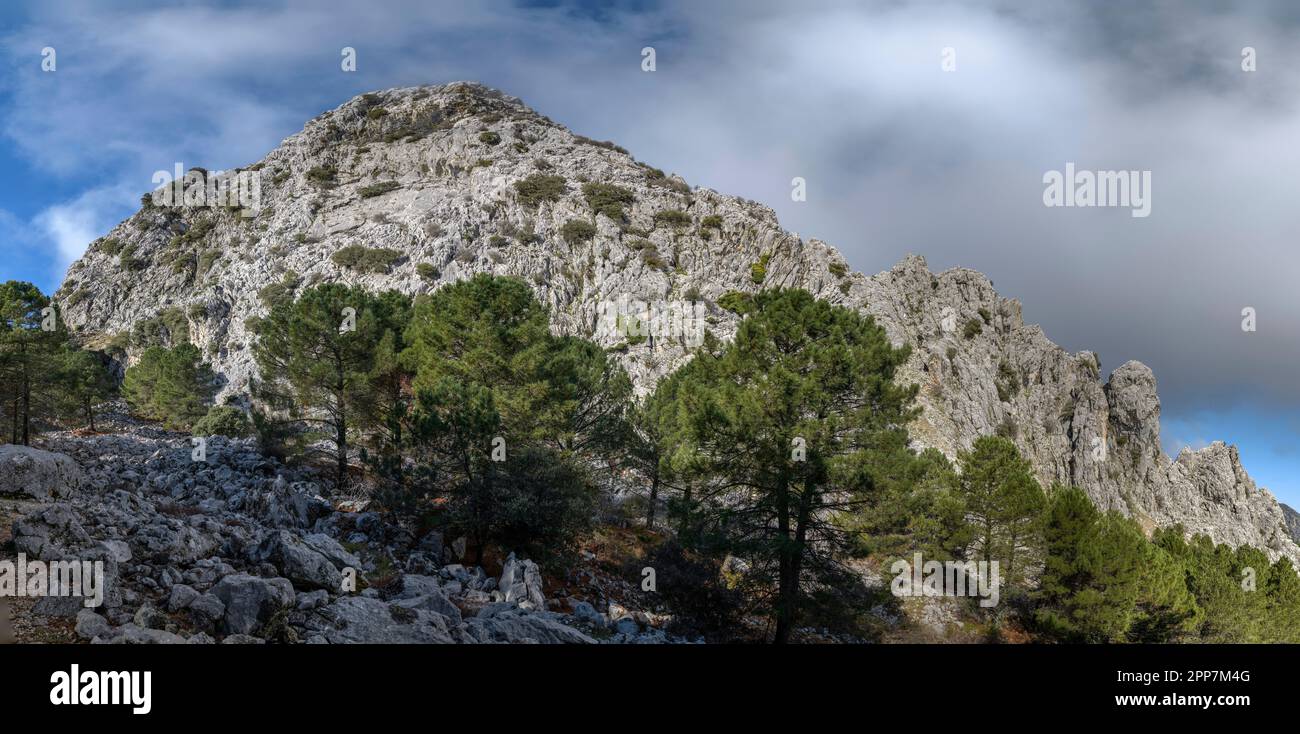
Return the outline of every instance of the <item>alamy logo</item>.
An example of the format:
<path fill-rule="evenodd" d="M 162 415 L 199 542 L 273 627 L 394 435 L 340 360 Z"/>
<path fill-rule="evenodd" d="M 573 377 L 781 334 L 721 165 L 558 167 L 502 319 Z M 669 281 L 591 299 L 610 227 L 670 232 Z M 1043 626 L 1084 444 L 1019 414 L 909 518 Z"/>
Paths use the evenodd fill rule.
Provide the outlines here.
<path fill-rule="evenodd" d="M 102 605 L 104 594 L 104 567 L 102 561 L 28 561 L 25 554 L 20 553 L 15 561 L 0 561 L 0 597 L 81 597 L 86 608 L 94 608 Z"/>
<path fill-rule="evenodd" d="M 183 173 L 183 163 L 176 162 L 172 173 L 161 169 L 153 174 L 152 181 L 156 188 L 151 195 L 152 204 L 159 207 L 222 207 L 239 208 L 242 217 L 255 217 L 261 206 L 260 176 L 257 172 L 246 170 L 231 172 L 218 171 L 210 173 L 200 168 L 195 168 Z"/>
<path fill-rule="evenodd" d="M 1124 207 L 1132 209 L 1131 216 L 1137 218 L 1145 218 L 1151 213 L 1151 171 L 1103 171 L 1075 170 L 1074 162 L 1067 162 L 1064 173 L 1052 170 L 1045 173 L 1042 180 L 1046 187 L 1043 194 L 1044 205 L 1050 207 Z"/>
<path fill-rule="evenodd" d="M 116 672 L 80 671 L 79 665 L 72 664 L 69 671 L 56 671 L 49 680 L 53 685 L 50 695 L 50 702 L 54 705 L 131 705 L 133 714 L 148 714 L 151 710 L 151 672 Z"/>
<path fill-rule="evenodd" d="M 616 300 L 607 300 L 599 302 L 596 309 L 597 316 L 596 337 L 621 337 L 638 340 L 680 340 L 686 347 L 696 347 L 702 344 L 706 317 L 706 307 L 703 301 L 654 301 L 649 303 L 629 298 L 625 295 Z"/>
<path fill-rule="evenodd" d="M 956 597 L 981 597 L 979 605 L 986 608 L 996 606 L 1000 597 L 999 561 L 923 561 L 922 553 L 916 552 L 911 563 L 905 559 L 896 560 L 889 569 L 896 576 L 891 584 L 891 591 L 895 596 Z"/>

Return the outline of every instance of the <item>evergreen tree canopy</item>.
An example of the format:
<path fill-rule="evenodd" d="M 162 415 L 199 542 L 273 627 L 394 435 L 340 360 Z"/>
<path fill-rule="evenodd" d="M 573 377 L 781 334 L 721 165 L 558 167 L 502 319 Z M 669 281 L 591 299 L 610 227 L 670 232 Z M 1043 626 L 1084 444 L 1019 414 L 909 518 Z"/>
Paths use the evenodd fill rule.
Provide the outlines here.
<path fill-rule="evenodd" d="M 56 313 L 44 312 L 53 304 L 31 282 L 9 281 L 0 285 L 0 397 L 6 414 L 11 443 L 29 444 L 33 431 L 49 425 L 56 420 L 63 402 L 60 386 L 60 352 L 69 337 Z"/>
<path fill-rule="evenodd" d="M 206 414 L 216 391 L 215 378 L 208 364 L 202 361 L 198 348 L 187 342 L 172 348 L 153 346 L 145 350 L 138 363 L 126 371 L 122 391 L 132 409 L 145 417 L 163 422 L 166 427 L 179 430 L 187 430 Z"/>
<path fill-rule="evenodd" d="M 685 441 L 674 453 L 675 470 L 692 475 L 694 486 L 687 510 L 704 546 L 728 551 L 752 564 L 744 582 L 757 590 L 772 589 L 776 642 L 786 642 L 801 608 L 818 587 L 845 581 L 840 555 L 852 545 L 845 515 L 876 491 L 889 466 L 910 460 L 905 426 L 915 414 L 911 405 L 917 388 L 896 386 L 892 376 L 908 356 L 908 349 L 894 349 L 872 318 L 817 300 L 803 290 L 781 290 L 758 293 L 732 344 L 703 348 L 664 390 L 677 401 L 675 433 Z"/>
<path fill-rule="evenodd" d="M 591 459 L 597 446 L 608 451 L 625 431 L 623 423 L 630 383 L 622 369 L 595 344 L 576 338 L 551 335 L 546 310 L 521 280 L 482 275 L 444 287 L 415 304 L 400 361 L 411 374 L 415 399 L 410 419 L 415 458 L 423 476 L 445 489 L 451 524 L 467 534 L 479 559 L 490 540 L 533 549 L 563 549 L 590 519 L 596 489 L 576 462 Z"/>
<path fill-rule="evenodd" d="M 1100 642 L 1120 640 L 1129 629 L 1139 592 L 1146 540 L 1133 522 L 1115 513 L 1100 514 L 1085 493 L 1076 487 L 1056 486 L 1047 510 L 1043 528 L 1045 554 L 1038 595 L 1043 604 L 1038 611 L 1039 622 L 1053 634 L 1071 641 Z"/>
<path fill-rule="evenodd" d="M 975 546 L 981 559 L 987 561 L 999 560 L 1004 585 L 1012 589 L 1022 582 L 1025 569 L 1033 560 L 1038 543 L 1037 521 L 1047 501 L 1043 491 L 1033 476 L 1032 468 L 1009 439 L 996 436 L 986 436 L 976 439 L 970 452 L 963 452 L 958 459 L 961 465 L 960 488 L 971 523 Z"/>
<path fill-rule="evenodd" d="M 262 378 L 254 394 L 291 422 L 306 427 L 297 434 L 297 450 L 304 455 L 322 453 L 334 462 L 336 483 L 341 487 L 348 483 L 348 460 L 352 438 L 382 420 L 377 411 L 382 396 L 391 396 L 391 385 L 386 390 L 379 387 L 395 368 L 396 335 L 403 333 L 409 301 L 399 294 L 372 295 L 360 287 L 329 282 L 304 291 L 296 301 L 274 300 L 268 315 L 249 324 L 258 338 L 252 349 Z M 320 438 L 328 439 L 332 448 L 325 450 L 311 447 Z M 376 373 L 376 358 L 389 360 Z"/>

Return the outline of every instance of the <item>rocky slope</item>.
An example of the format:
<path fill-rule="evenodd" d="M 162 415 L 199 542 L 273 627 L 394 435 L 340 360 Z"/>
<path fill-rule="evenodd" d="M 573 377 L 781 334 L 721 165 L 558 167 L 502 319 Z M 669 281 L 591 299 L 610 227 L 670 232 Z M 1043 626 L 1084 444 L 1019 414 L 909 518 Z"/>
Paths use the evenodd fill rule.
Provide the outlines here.
<path fill-rule="evenodd" d="M 914 352 L 902 377 L 920 384 L 923 415 L 912 428 L 917 443 L 954 455 L 982 434 L 1012 436 L 1045 483 L 1060 481 L 1081 485 L 1098 504 L 1136 517 L 1149 527 L 1178 523 L 1228 544 L 1251 544 L 1300 561 L 1276 499 L 1250 481 L 1234 447 L 1217 444 L 1169 460 L 1159 443 L 1159 403 L 1153 374 L 1142 363 L 1126 362 L 1103 380 L 1097 355 L 1068 353 L 1022 319 L 1019 302 L 998 295 L 984 275 L 961 268 L 932 274 L 920 257 L 909 257 L 889 271 L 868 277 L 851 271 L 835 248 L 785 232 L 766 206 L 696 187 L 636 161 L 619 147 L 577 136 L 499 91 L 457 82 L 446 86 L 396 89 L 360 96 L 316 118 L 245 172 L 260 182 L 261 202 L 256 211 L 146 206 L 98 241 L 71 267 L 58 295 L 68 321 L 90 344 L 122 350 L 129 362 L 149 340 L 186 337 L 207 351 L 228 395 L 241 395 L 254 369 L 244 319 L 264 313 L 267 288 L 295 290 L 331 280 L 420 294 L 480 271 L 522 277 L 552 310 L 554 328 L 621 348 L 622 360 L 643 392 L 687 357 L 681 333 L 640 340 L 604 328 L 608 305 L 630 300 L 653 304 L 704 301 L 703 327 L 724 338 L 733 336 L 738 318 L 715 304 L 725 293 L 781 286 L 805 288 L 817 296 L 872 313 L 895 342 L 912 344 Z M 586 197 L 585 183 L 616 184 L 631 193 L 620 203 L 626 220 L 592 212 L 609 202 Z M 536 174 L 562 177 L 562 189 L 554 201 L 529 200 L 514 184 Z M 341 265 L 330 258 L 347 246 L 385 249 L 374 268 Z M 574 219 L 595 223 L 590 238 L 561 231 Z"/>
<path fill-rule="evenodd" d="M 1285 524 L 1288 532 L 1292 539 L 1300 543 L 1300 513 L 1284 503 L 1281 503 L 1280 506 L 1282 510 Z"/>
<path fill-rule="evenodd" d="M 13 599 L 24 606 L 16 620 L 21 629 L 44 630 L 43 638 L 18 636 L 21 643 L 45 639 L 63 618 L 80 639 L 102 643 L 255 643 L 268 642 L 345 643 L 637 643 L 674 641 L 660 629 L 667 618 L 627 608 L 604 596 L 587 577 L 545 581 L 536 563 L 508 556 L 495 574 L 460 563 L 464 546 L 435 532 L 418 537 L 374 512 L 336 511 L 306 474 L 261 455 L 250 440 L 209 438 L 204 460 L 195 461 L 189 437 L 138 424 L 121 416 L 106 416 L 115 434 L 86 436 L 58 433 L 41 437 L 42 449 L 0 446 L 0 474 L 18 466 L 37 481 L 0 487 L 0 524 L 6 528 L 0 561 L 102 561 L 105 575 L 103 606 L 88 610 L 76 596 Z"/>

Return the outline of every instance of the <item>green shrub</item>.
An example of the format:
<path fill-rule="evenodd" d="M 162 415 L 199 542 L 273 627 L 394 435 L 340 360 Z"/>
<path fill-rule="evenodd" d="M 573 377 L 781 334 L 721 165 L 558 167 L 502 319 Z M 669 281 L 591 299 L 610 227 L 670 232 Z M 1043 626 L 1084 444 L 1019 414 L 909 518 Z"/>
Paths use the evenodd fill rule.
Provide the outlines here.
<path fill-rule="evenodd" d="M 980 307 L 977 311 L 984 323 L 985 324 L 991 324 L 991 315 L 989 311 L 984 307 Z"/>
<path fill-rule="evenodd" d="M 655 213 L 654 218 L 657 224 L 662 224 L 674 228 L 682 228 L 688 226 L 691 222 L 691 216 L 679 210 L 666 210 Z"/>
<path fill-rule="evenodd" d="M 1010 415 L 1006 415 L 995 430 L 997 436 L 1011 440 L 1013 440 L 1017 437 L 1019 428 L 1017 423 Z"/>
<path fill-rule="evenodd" d="M 624 217 L 624 206 L 633 203 L 635 199 L 633 192 L 625 188 L 616 185 L 603 183 L 585 183 L 582 188 L 586 202 L 594 213 L 602 214 L 614 221 L 621 222 Z"/>
<path fill-rule="evenodd" d="M 120 267 L 124 270 L 131 271 L 140 270 L 146 267 L 148 263 L 144 258 L 135 258 L 136 246 L 133 244 L 129 244 L 121 249 L 118 260 Z"/>
<path fill-rule="evenodd" d="M 583 242 L 589 241 L 596 235 L 596 228 L 594 224 L 585 220 L 579 219 L 574 219 L 566 223 L 560 230 L 561 234 L 566 241 L 571 244 L 577 244 Z"/>
<path fill-rule="evenodd" d="M 705 217 L 701 221 L 701 228 L 706 229 L 716 229 L 721 230 L 723 226 L 723 221 L 720 215 L 710 215 Z"/>
<path fill-rule="evenodd" d="M 70 308 L 81 302 L 87 297 L 89 296 L 89 291 L 83 288 L 75 291 L 68 296 L 65 301 L 65 307 Z"/>
<path fill-rule="evenodd" d="M 847 267 L 845 264 L 838 262 L 833 262 L 828 265 L 828 271 L 837 278 L 841 278 L 845 276 L 847 272 Z"/>
<path fill-rule="evenodd" d="M 599 141 L 580 135 L 574 135 L 577 142 L 621 153 L 626 155 L 629 152 L 624 148 L 617 145 L 611 141 Z"/>
<path fill-rule="evenodd" d="M 491 131 L 484 131 L 478 137 L 479 141 L 489 146 L 493 146 L 497 145 L 501 142 L 501 138 L 498 133 Z"/>
<path fill-rule="evenodd" d="M 208 436 L 217 435 L 240 438 L 253 436 L 253 426 L 244 411 L 232 406 L 213 406 L 208 411 L 206 415 L 193 424 L 192 434 L 196 436 Z"/>
<path fill-rule="evenodd" d="M 159 312 L 156 316 L 136 322 L 133 326 L 131 334 L 132 343 L 137 347 L 172 346 L 188 343 L 189 337 L 189 323 L 183 310 L 178 307 L 169 307 Z"/>
<path fill-rule="evenodd" d="M 534 208 L 544 202 L 551 202 L 558 201 L 567 191 L 567 184 L 563 176 L 542 174 L 534 174 L 514 184 L 520 203 Z"/>
<path fill-rule="evenodd" d="M 720 308 L 742 316 L 748 312 L 752 307 L 752 295 L 738 291 L 729 291 L 717 300 L 717 304 Z"/>
<path fill-rule="evenodd" d="M 334 166 L 316 166 L 309 170 L 306 175 L 309 182 L 321 186 L 332 186 L 336 183 L 337 171 Z"/>
<path fill-rule="evenodd" d="M 382 107 L 373 107 L 367 111 L 366 116 L 368 120 L 376 120 L 388 115 L 388 111 Z"/>
<path fill-rule="evenodd" d="M 121 239 L 110 237 L 102 240 L 100 244 L 100 251 L 110 256 L 116 256 L 122 248 Z"/>
<path fill-rule="evenodd" d="M 198 272 L 201 274 L 207 272 L 223 254 L 222 250 L 213 248 L 205 251 L 200 255 L 198 263 Z"/>
<path fill-rule="evenodd" d="M 440 270 L 431 263 L 423 262 L 416 265 L 416 269 L 417 273 L 421 279 L 431 282 L 436 281 L 440 276 Z"/>
<path fill-rule="evenodd" d="M 399 251 L 387 248 L 368 248 L 358 245 L 349 245 L 335 252 L 331 257 L 332 261 L 339 266 L 369 273 L 385 273 L 402 256 Z"/>
<path fill-rule="evenodd" d="M 684 182 L 667 176 L 662 170 L 654 168 L 648 168 L 647 173 L 647 180 L 650 185 L 669 189 L 677 193 L 686 194 L 690 194 L 690 186 Z"/>
<path fill-rule="evenodd" d="M 767 266 L 771 257 L 770 253 L 766 253 L 761 256 L 759 260 L 751 265 L 751 279 L 756 284 L 762 284 L 766 278 L 767 270 Z"/>
<path fill-rule="evenodd" d="M 714 559 L 688 551 L 675 540 L 670 540 L 650 551 L 644 561 L 639 561 L 637 565 L 654 567 L 660 589 L 664 589 L 663 599 L 673 614 L 669 629 L 675 634 L 692 637 L 701 636 L 710 641 L 725 642 L 734 639 L 745 613 L 745 596 L 740 590 L 729 588 L 724 581 L 718 562 Z M 639 573 L 639 569 L 630 566 L 629 570 Z"/>
<path fill-rule="evenodd" d="M 963 329 L 964 338 L 969 340 L 982 333 L 982 322 L 978 319 L 972 318 L 965 323 Z"/>
<path fill-rule="evenodd" d="M 397 181 L 384 181 L 363 187 L 359 191 L 360 197 L 364 199 L 376 197 L 402 187 Z"/>
<path fill-rule="evenodd" d="M 1003 402 L 1008 402 L 1019 393 L 1021 386 L 1019 377 L 1007 361 L 1003 360 L 998 364 L 998 377 L 996 381 L 996 385 L 1000 400 Z"/>
<path fill-rule="evenodd" d="M 258 295 L 262 303 L 269 308 L 279 301 L 285 299 L 291 299 L 301 280 L 296 272 L 290 271 L 284 274 L 280 282 L 270 284 L 259 290 Z"/>

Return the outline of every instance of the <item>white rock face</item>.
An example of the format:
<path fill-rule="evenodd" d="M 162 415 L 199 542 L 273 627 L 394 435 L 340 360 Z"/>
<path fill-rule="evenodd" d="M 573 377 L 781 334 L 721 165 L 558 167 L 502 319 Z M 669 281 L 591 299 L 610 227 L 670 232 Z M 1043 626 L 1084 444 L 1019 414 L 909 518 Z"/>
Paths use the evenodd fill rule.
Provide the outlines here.
<path fill-rule="evenodd" d="M 1019 302 L 999 296 L 982 273 L 958 268 L 933 275 L 921 257 L 910 256 L 889 271 L 869 277 L 851 271 L 835 248 L 785 232 L 769 207 L 685 184 L 636 161 L 616 146 L 581 138 L 498 91 L 466 83 L 397 89 L 360 96 L 318 117 L 249 169 L 261 182 L 262 206 L 254 218 L 220 208 L 144 208 L 95 243 L 70 270 L 57 296 L 69 324 L 93 346 L 106 346 L 139 323 L 161 315 L 203 350 L 226 382 L 222 393 L 243 393 L 255 369 L 245 320 L 266 313 L 258 291 L 287 279 L 295 290 L 331 280 L 419 295 L 479 272 L 521 277 L 551 310 L 554 330 L 617 346 L 626 338 L 598 330 L 601 303 L 704 301 L 705 328 L 724 339 L 734 336 L 738 318 L 715 304 L 727 292 L 793 286 L 873 315 L 896 344 L 912 344 L 913 352 L 901 378 L 919 384 L 923 414 L 911 428 L 916 442 L 954 456 L 983 434 L 1012 436 L 1043 482 L 1065 481 L 1083 487 L 1099 506 L 1132 515 L 1149 527 L 1178 523 L 1229 544 L 1249 543 L 1300 562 L 1300 550 L 1286 533 L 1279 503 L 1246 476 L 1235 449 L 1219 444 L 1169 460 L 1159 444 L 1159 403 L 1151 370 L 1134 361 L 1121 366 L 1103 383 L 1096 354 L 1069 354 L 1022 320 Z M 688 358 L 682 338 L 661 336 L 628 344 L 620 357 L 642 393 Z M 581 189 L 584 182 L 616 184 L 633 192 L 622 223 L 592 212 Z M 380 273 L 339 267 L 330 256 L 349 245 L 396 250 L 400 257 Z M 521 200 L 513 184 L 537 173 L 564 177 L 562 198 L 532 206 Z M 570 244 L 560 229 L 575 218 L 595 223 L 593 238 Z M 124 346 L 127 362 L 142 351 L 138 344 Z M 682 212 L 688 219 L 673 223 L 663 212 Z"/>

